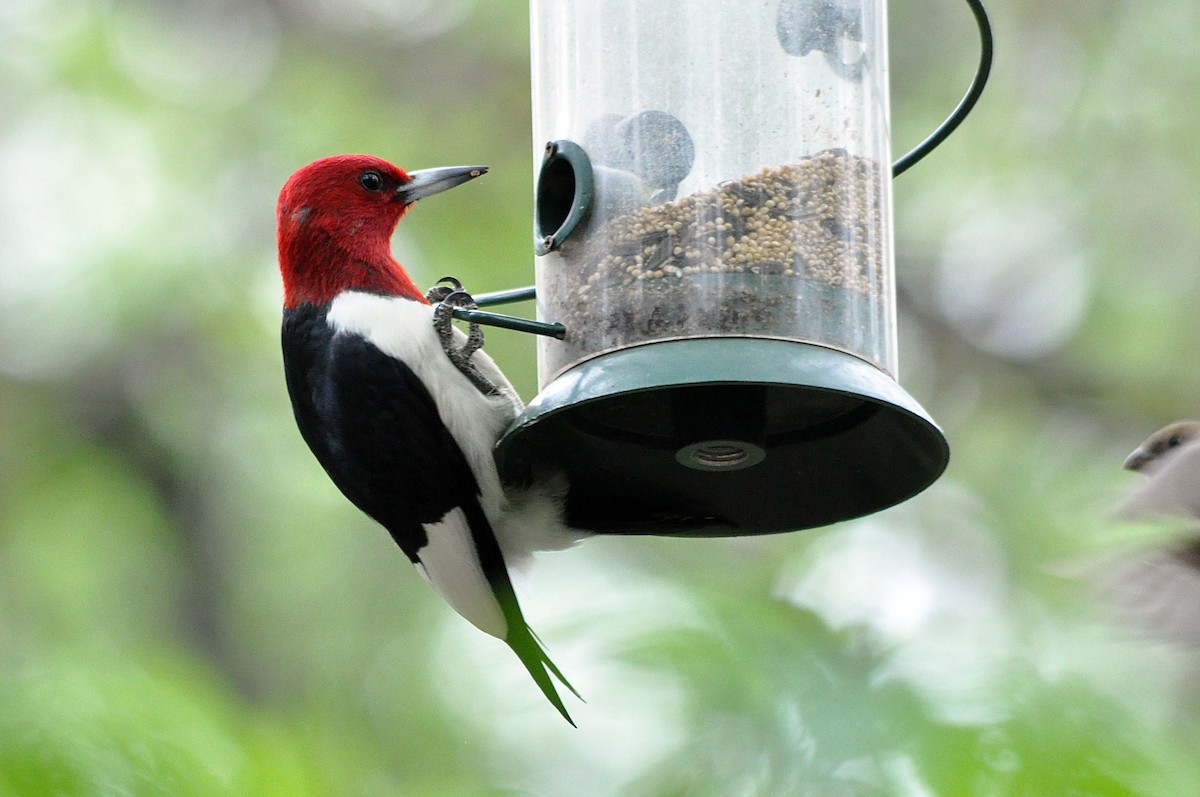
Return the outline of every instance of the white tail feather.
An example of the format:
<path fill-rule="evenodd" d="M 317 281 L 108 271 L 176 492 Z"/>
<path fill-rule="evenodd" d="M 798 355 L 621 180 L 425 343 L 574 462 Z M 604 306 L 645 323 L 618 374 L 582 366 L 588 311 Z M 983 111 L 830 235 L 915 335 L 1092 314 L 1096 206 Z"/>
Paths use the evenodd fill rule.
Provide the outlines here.
<path fill-rule="evenodd" d="M 526 488 L 507 490 L 507 506 L 492 521 L 496 536 L 509 569 L 519 569 L 530 564 L 536 551 L 559 550 L 569 548 L 587 536 L 586 532 L 569 527 L 564 520 L 564 502 L 568 484 L 564 477 L 552 477 L 541 480 Z"/>

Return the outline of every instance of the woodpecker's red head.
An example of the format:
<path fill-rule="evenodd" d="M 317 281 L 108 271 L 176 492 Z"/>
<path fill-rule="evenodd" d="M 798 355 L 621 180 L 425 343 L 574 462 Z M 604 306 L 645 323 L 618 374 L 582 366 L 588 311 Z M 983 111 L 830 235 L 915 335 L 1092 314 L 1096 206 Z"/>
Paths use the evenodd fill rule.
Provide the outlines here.
<path fill-rule="evenodd" d="M 452 167 L 408 172 L 380 158 L 367 155 L 339 155 L 315 161 L 295 172 L 281 189 L 277 207 L 277 237 L 280 268 L 284 285 L 284 303 L 288 308 L 302 303 L 323 304 L 347 289 L 404 296 L 424 302 L 424 297 L 390 253 L 390 238 L 401 217 L 416 200 L 451 188 L 487 172 L 486 166 Z"/>

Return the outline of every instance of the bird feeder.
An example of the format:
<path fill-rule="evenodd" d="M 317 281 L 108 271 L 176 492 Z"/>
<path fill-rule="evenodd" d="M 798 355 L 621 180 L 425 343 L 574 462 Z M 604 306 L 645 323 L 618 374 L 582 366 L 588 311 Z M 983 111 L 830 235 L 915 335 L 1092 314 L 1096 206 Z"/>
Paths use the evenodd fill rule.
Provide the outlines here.
<path fill-rule="evenodd" d="M 946 439 L 928 415 L 898 384 L 885 0 L 789 0 L 748 4 L 739 0 L 532 0 L 536 282 L 539 318 L 561 323 L 565 335 L 538 339 L 539 394 L 496 448 L 502 477 L 517 482 L 559 472 L 568 479 L 567 512 L 570 523 L 598 532 L 706 536 L 768 533 L 820 526 L 874 512 L 909 498 L 936 480 L 949 461 Z"/>

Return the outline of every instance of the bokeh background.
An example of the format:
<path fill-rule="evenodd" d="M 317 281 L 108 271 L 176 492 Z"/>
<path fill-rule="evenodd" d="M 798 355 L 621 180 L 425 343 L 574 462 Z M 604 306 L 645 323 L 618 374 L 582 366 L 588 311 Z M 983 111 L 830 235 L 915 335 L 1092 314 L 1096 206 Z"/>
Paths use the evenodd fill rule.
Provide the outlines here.
<path fill-rule="evenodd" d="M 945 428 L 954 454 L 945 478 L 913 501 L 872 517 L 814 532 L 734 540 L 601 539 L 546 557 L 518 583 L 530 622 L 588 702 L 570 704 L 580 729 L 563 724 L 502 644 L 473 630 L 433 595 L 383 533 L 341 499 L 304 447 L 290 418 L 278 351 L 279 283 L 274 259 L 273 206 L 279 186 L 302 163 L 333 152 L 374 152 L 410 168 L 487 162 L 488 177 L 414 211 L 393 244 L 421 285 L 454 272 L 476 292 L 525 285 L 532 277 L 527 5 L 518 0 L 3 0 L 0 20 L 0 795 L 1175 795 L 1200 793 L 1200 662 L 1189 648 L 1145 638 L 1113 619 L 1090 574 L 1174 535 L 1175 527 L 1118 524 L 1110 509 L 1137 478 L 1119 467 L 1127 451 L 1161 423 L 1199 413 L 1200 161 L 1195 105 L 1200 88 L 1200 6 L 1190 0 L 1014 0 L 991 7 L 999 47 L 991 87 L 960 133 L 895 184 L 903 384 Z M 954 0 L 911 0 L 890 7 L 895 151 L 907 149 L 940 121 L 963 93 L 978 55 L 969 11 Z M 536 391 L 531 339 L 496 330 L 487 345 L 527 399 Z"/>

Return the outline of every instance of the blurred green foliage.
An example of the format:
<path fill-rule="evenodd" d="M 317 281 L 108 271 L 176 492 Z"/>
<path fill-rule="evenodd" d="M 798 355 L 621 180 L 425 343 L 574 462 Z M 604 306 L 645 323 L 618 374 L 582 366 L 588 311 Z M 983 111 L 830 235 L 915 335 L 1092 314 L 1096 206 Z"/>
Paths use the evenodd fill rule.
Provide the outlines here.
<path fill-rule="evenodd" d="M 532 281 L 527 8 L 523 2 L 322 0 L 15 0 L 0 7 L 0 431 L 0 795 L 594 795 L 1180 795 L 1200 792 L 1198 660 L 1195 651 L 1128 639 L 1079 573 L 1174 531 L 1117 525 L 1108 510 L 1132 478 L 1119 465 L 1136 442 L 1163 422 L 1197 413 L 1200 161 L 1189 99 L 1200 85 L 1199 6 L 1179 0 L 995 4 L 998 56 L 990 90 L 962 131 L 895 186 L 903 383 L 947 430 L 954 456 L 944 480 L 908 505 L 820 532 L 741 540 L 597 540 L 546 558 L 519 584 L 532 624 L 589 703 L 571 707 L 581 729 L 563 725 L 501 645 L 467 627 L 427 589 L 388 539 L 339 497 L 294 432 L 278 357 L 273 211 L 277 189 L 300 164 L 331 152 L 370 151 L 410 167 L 486 162 L 493 171 L 451 200 L 424 203 L 397 236 L 394 248 L 422 285 L 453 272 L 477 293 Z M 960 95 L 976 55 L 969 13 L 951 2 L 891 5 L 893 109 L 897 150 L 923 137 Z M 494 331 L 487 346 L 527 398 L 537 388 L 531 339 Z"/>

